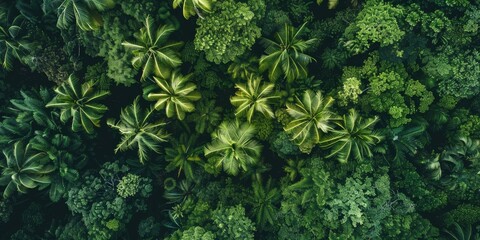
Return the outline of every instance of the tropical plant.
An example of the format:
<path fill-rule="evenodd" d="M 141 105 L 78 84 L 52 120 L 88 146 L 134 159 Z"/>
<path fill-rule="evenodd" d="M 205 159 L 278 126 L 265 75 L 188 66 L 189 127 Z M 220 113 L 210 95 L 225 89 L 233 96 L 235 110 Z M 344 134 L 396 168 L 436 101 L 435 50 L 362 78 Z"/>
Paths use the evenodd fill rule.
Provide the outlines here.
<path fill-rule="evenodd" d="M 137 43 L 125 42 L 122 43 L 127 49 L 131 49 L 134 56 L 132 60 L 132 65 L 137 69 L 142 68 L 141 80 L 145 79 L 153 74 L 158 77 L 167 78 L 173 68 L 180 66 L 182 62 L 179 55 L 178 50 L 183 44 L 183 42 L 169 42 L 168 37 L 175 31 L 175 27 L 171 25 L 164 25 L 161 27 L 155 28 L 152 17 L 148 16 L 144 22 L 144 27 L 138 32 L 134 34 Z"/>
<path fill-rule="evenodd" d="M 475 140 L 468 137 L 459 136 L 455 144 L 449 146 L 440 154 L 436 154 L 429 160 L 425 161 L 427 170 L 429 170 L 432 178 L 436 180 L 443 178 L 443 182 L 453 188 L 455 187 L 454 182 L 457 180 L 462 181 L 462 175 L 466 177 L 467 175 L 464 171 L 467 169 L 478 166 L 480 162 L 480 140 Z"/>
<path fill-rule="evenodd" d="M 261 28 L 256 25 L 261 15 L 256 13 L 253 8 L 255 6 L 249 3 L 231 0 L 217 1 L 213 9 L 212 13 L 204 18 L 197 21 L 197 27 L 195 30 L 195 37 L 194 42 L 196 50 L 205 52 L 205 59 L 216 64 L 227 63 L 242 55 L 251 48 L 256 41 L 261 35 Z"/>
<path fill-rule="evenodd" d="M 476 240 L 480 239 L 480 234 L 478 231 L 478 227 L 476 232 L 475 229 L 472 229 L 472 225 L 467 225 L 463 226 L 459 225 L 456 221 L 453 224 L 453 231 L 445 229 L 444 231 L 447 235 L 448 239 L 457 240 Z"/>
<path fill-rule="evenodd" d="M 4 11 L 0 11 L 0 56 L 2 59 L 2 67 L 7 70 L 13 70 L 14 59 L 24 62 L 23 58 L 33 49 L 33 45 L 29 41 L 23 27 L 24 23 L 24 19 L 20 16 L 15 17 L 11 22 L 8 19 L 7 13 Z"/>
<path fill-rule="evenodd" d="M 0 185 L 5 187 L 3 195 L 5 199 L 12 195 L 16 190 L 20 193 L 26 193 L 28 189 L 32 189 L 37 188 L 41 190 L 49 186 L 51 182 L 49 174 L 55 171 L 55 166 L 51 162 L 47 154 L 43 152 L 37 152 L 33 150 L 30 144 L 26 145 L 20 141 L 15 143 L 13 149 L 6 150 L 2 151 L 6 158 L 0 161 L 0 167 L 2 170 L 2 174 L 0 178 Z"/>
<path fill-rule="evenodd" d="M 215 234 L 208 230 L 206 230 L 203 228 L 199 226 L 194 226 L 196 227 L 191 227 L 181 232 L 181 239 L 179 240 L 212 240 L 216 239 L 215 236 Z"/>
<path fill-rule="evenodd" d="M 12 115 L 4 116 L 5 119 L 0 123 L 0 144 L 12 145 L 16 142 L 22 140 L 29 139 L 41 129 L 54 130 L 60 128 L 58 118 L 58 112 L 46 108 L 45 106 L 53 97 L 53 91 L 50 91 L 45 88 L 40 88 L 40 90 L 21 90 L 20 92 L 21 98 L 17 99 L 11 99 L 10 102 L 12 106 L 8 108 Z"/>
<path fill-rule="evenodd" d="M 351 22 L 345 30 L 344 34 L 340 41 L 345 49 L 354 55 L 366 52 L 370 48 L 374 46 L 376 47 L 380 46 L 381 47 L 394 46 L 404 38 L 405 32 L 400 26 L 398 18 L 405 17 L 405 10 L 403 7 L 384 2 L 366 1 L 362 8 L 358 13 L 355 20 Z M 438 25 L 435 31 L 440 31 L 441 27 Z"/>
<path fill-rule="evenodd" d="M 171 180 L 175 182 L 175 186 L 170 188 L 166 188 L 166 190 L 164 193 L 163 197 L 167 199 L 169 204 L 170 203 L 182 203 L 191 198 L 195 185 L 193 182 L 186 180 L 179 181 L 176 185 L 177 182 L 173 179 Z"/>
<path fill-rule="evenodd" d="M 385 135 L 385 139 L 393 146 L 395 153 L 394 158 L 401 161 L 405 160 L 406 155 L 411 156 L 417 153 L 418 149 L 420 149 L 425 145 L 426 131 L 426 123 L 416 121 L 409 124 L 402 126 L 394 128 L 389 128 L 384 130 L 383 133 Z"/>
<path fill-rule="evenodd" d="M 472 139 L 468 137 L 460 136 L 455 144 L 447 148 L 447 149 L 444 155 L 443 160 L 448 162 L 453 163 L 454 167 L 453 169 L 460 169 L 467 166 L 478 165 L 480 162 L 480 140 Z"/>
<path fill-rule="evenodd" d="M 200 10 L 204 11 L 205 12 L 211 12 L 214 0 L 173 0 L 173 8 L 175 9 L 179 7 L 179 6 L 183 4 L 183 15 L 185 19 L 189 19 L 192 16 L 197 15 L 201 18 L 203 19 L 203 17 L 201 14 Z"/>
<path fill-rule="evenodd" d="M 222 108 L 215 105 L 215 100 L 209 100 L 205 99 L 205 100 L 200 101 L 195 112 L 189 116 L 189 120 L 195 123 L 195 128 L 196 132 L 201 134 L 205 132 L 210 133 L 219 125 L 222 119 Z"/>
<path fill-rule="evenodd" d="M 441 162 L 441 154 L 435 153 L 437 154 L 434 154 L 425 160 L 422 161 L 425 165 L 426 170 L 429 171 L 429 177 L 435 180 L 439 180 L 440 179 L 442 175 Z"/>
<path fill-rule="evenodd" d="M 322 62 L 322 66 L 329 70 L 332 70 L 336 68 L 341 68 L 344 64 L 347 58 L 348 58 L 348 54 L 341 50 L 329 48 L 325 49 L 321 57 Z"/>
<path fill-rule="evenodd" d="M 54 129 L 58 128 L 57 123 L 54 119 L 59 116 L 57 113 L 52 111 L 52 109 L 48 109 L 46 106 L 54 97 L 53 91 L 50 90 L 41 86 L 39 90 L 33 89 L 29 91 L 20 90 L 21 98 L 9 100 L 13 106 L 9 108 L 14 115 L 19 125 L 24 124 L 33 127 L 33 125 L 37 125 L 45 127 L 50 129 Z"/>
<path fill-rule="evenodd" d="M 338 4 L 340 0 L 328 0 L 328 9 L 334 9 Z M 325 1 L 323 0 L 317 0 L 317 4 L 319 5 L 323 3 Z"/>
<path fill-rule="evenodd" d="M 253 240 L 254 238 L 255 225 L 245 214 L 245 208 L 240 204 L 231 207 L 223 206 L 219 206 L 216 210 L 212 211 L 212 219 L 214 223 L 214 227 L 218 230 L 214 233 L 217 233 L 217 239 L 234 239 Z"/>
<path fill-rule="evenodd" d="M 271 171 L 271 167 L 269 164 L 265 164 L 263 161 L 259 161 L 254 164 L 249 166 L 248 170 L 242 175 L 241 180 L 250 178 L 252 182 L 256 182 L 263 183 L 263 177 L 264 173 L 269 171 L 270 169 Z"/>
<path fill-rule="evenodd" d="M 254 182 L 253 187 L 253 196 L 249 200 L 252 205 L 253 205 L 253 209 L 252 209 L 255 214 L 256 220 L 257 225 L 263 227 L 267 222 L 273 225 L 276 218 L 277 211 L 278 211 L 274 205 L 280 198 L 281 195 L 279 189 L 272 187 L 272 182 L 270 178 L 264 187 L 260 182 Z"/>
<path fill-rule="evenodd" d="M 227 72 L 235 79 L 248 79 L 249 76 L 258 72 L 258 58 L 257 58 L 253 56 L 246 55 L 242 55 L 234 60 L 229 66 Z"/>
<path fill-rule="evenodd" d="M 309 152 L 314 145 L 320 141 L 321 132 L 325 133 L 331 130 L 330 122 L 333 117 L 333 113 L 329 111 L 329 109 L 333 102 L 333 98 L 329 97 L 325 99 L 322 95 L 320 91 L 314 92 L 306 89 L 301 100 L 297 97 L 295 98 L 296 102 L 294 103 L 287 103 L 287 111 L 293 120 L 288 123 L 284 129 L 284 130 L 292 135 L 292 139 L 297 142 L 298 145 L 306 147 L 302 150 Z"/>
<path fill-rule="evenodd" d="M 355 104 L 358 102 L 359 95 L 363 93 L 363 91 L 360 87 L 361 85 L 361 81 L 355 77 L 351 77 L 343 80 L 343 85 L 342 89 L 338 92 L 338 97 L 340 101 L 340 105 L 344 106 L 348 105 L 349 101 Z"/>
<path fill-rule="evenodd" d="M 79 28 L 85 31 L 98 29 L 102 24 L 102 19 L 98 11 L 103 11 L 114 7 L 116 3 L 114 2 L 117 0 L 63 0 L 59 6 L 57 10 L 58 16 L 57 27 L 63 29 L 67 29 L 74 20 Z"/>
<path fill-rule="evenodd" d="M 130 176 L 135 175 L 130 174 L 130 168 L 126 165 L 121 164 L 120 161 L 105 162 L 99 170 L 87 172 L 76 185 L 69 189 L 66 203 L 70 211 L 81 216 L 83 224 L 88 230 L 89 235 L 87 239 L 112 239 L 116 235 L 124 232 L 134 215 L 147 209 L 146 201 L 152 193 L 153 188 L 151 179 L 140 176 L 139 181 L 128 182 Z M 122 196 L 124 192 L 127 196 Z M 130 196 L 133 192 L 134 196 Z M 118 188 L 125 188 L 120 190 Z M 122 191 L 127 190 L 127 192 Z"/>
<path fill-rule="evenodd" d="M 63 195 L 68 191 L 68 188 L 75 184 L 80 177 L 80 171 L 87 163 L 87 158 L 85 146 L 80 135 L 76 134 L 67 135 L 46 130 L 46 131 L 38 133 L 30 141 L 31 148 L 38 151 L 46 153 L 51 161 L 58 170 L 55 175 L 52 176 L 52 180 L 49 191 L 50 200 L 57 203 Z"/>
<path fill-rule="evenodd" d="M 83 128 L 86 132 L 90 134 L 94 133 L 94 126 L 99 127 L 100 125 L 100 120 L 105 112 L 109 109 L 104 105 L 97 102 L 110 94 L 109 91 L 96 90 L 96 82 L 89 81 L 80 85 L 80 81 L 72 75 L 70 75 L 66 82 L 54 90 L 56 91 L 57 96 L 45 106 L 50 107 L 61 108 L 60 120 L 65 123 L 68 119 L 73 118 L 72 123 L 72 130 L 76 132 L 80 131 Z"/>
<path fill-rule="evenodd" d="M 153 151 L 160 154 L 160 143 L 167 141 L 169 135 L 165 132 L 163 126 L 167 124 L 161 120 L 151 123 L 151 119 L 154 109 L 150 108 L 145 111 L 143 111 L 139 105 L 139 98 L 136 98 L 132 104 L 121 110 L 120 119 L 117 123 L 112 119 L 107 120 L 107 124 L 111 127 L 118 130 L 122 136 L 121 142 L 117 146 L 114 152 L 123 151 L 130 149 L 138 149 L 138 156 L 141 163 L 148 159 L 148 151 Z"/>
<path fill-rule="evenodd" d="M 184 120 L 186 112 L 192 112 L 195 110 L 194 101 L 198 101 L 201 97 L 200 93 L 196 89 L 196 84 L 189 82 L 193 74 L 189 74 L 184 76 L 177 70 L 169 76 L 168 80 L 161 78 L 154 77 L 156 85 L 151 85 L 144 90 L 147 95 L 147 100 L 153 101 L 157 101 L 153 107 L 157 110 L 165 109 L 167 117 L 171 118 L 171 117 L 175 116 L 180 120 Z M 160 93 L 155 91 L 160 87 Z"/>
<path fill-rule="evenodd" d="M 165 158 L 169 163 L 166 167 L 166 171 L 170 172 L 178 168 L 177 178 L 183 172 L 185 176 L 188 180 L 195 180 L 193 169 L 193 164 L 201 161 L 200 154 L 202 152 L 202 148 L 196 145 L 197 139 L 196 135 L 188 134 L 181 134 L 178 140 L 174 139 L 171 141 L 172 147 L 164 149 L 166 153 Z"/>
<path fill-rule="evenodd" d="M 336 8 L 341 1 L 342 0 L 326 0 L 328 1 L 322 0 L 316 0 L 317 4 L 320 5 L 324 2 L 327 2 L 328 4 L 328 9 L 330 9 L 331 10 Z M 350 0 L 350 2 L 353 6 L 357 6 L 358 4 L 358 0 Z"/>
<path fill-rule="evenodd" d="M 294 181 L 300 173 L 300 171 L 304 166 L 305 163 L 304 160 L 295 160 L 289 159 L 288 161 L 287 159 L 287 164 L 284 168 L 284 170 L 287 174 L 288 177 L 290 181 Z"/>
<path fill-rule="evenodd" d="M 11 117 L 9 117 L 0 122 L 0 147 L 1 145 L 3 149 L 4 148 L 9 145 L 11 145 L 18 141 L 21 141 L 29 138 L 32 134 L 32 130 L 28 125 L 17 122 L 15 118 Z"/>
<path fill-rule="evenodd" d="M 217 168 L 223 166 L 224 171 L 232 175 L 237 175 L 240 170 L 246 171 L 250 165 L 255 164 L 258 160 L 262 147 L 258 142 L 252 139 L 255 133 L 255 130 L 253 126 L 247 123 L 240 124 L 238 121 L 224 121 L 212 135 L 213 141 L 205 146 L 204 152 L 206 157 L 214 159 Z"/>
<path fill-rule="evenodd" d="M 299 192 L 299 204 L 304 205 L 308 202 L 314 201 L 319 206 L 323 206 L 326 202 L 327 197 L 331 193 L 330 188 L 332 184 L 329 173 L 322 169 L 310 168 L 301 168 L 300 171 L 302 178 L 298 181 L 290 185 L 285 189 L 285 193 L 292 192 Z"/>
<path fill-rule="evenodd" d="M 317 39 L 302 40 L 300 37 L 307 23 L 305 23 L 297 29 L 286 24 L 282 30 L 275 35 L 275 40 L 265 39 L 261 41 L 266 48 L 265 53 L 260 59 L 259 65 L 261 73 L 267 70 L 269 71 L 268 76 L 270 80 L 275 81 L 283 74 L 285 79 L 290 82 L 300 78 L 306 78 L 308 75 L 307 64 L 315 60 L 314 58 L 304 53 Z"/>
<path fill-rule="evenodd" d="M 374 156 L 370 148 L 381 141 L 383 137 L 379 135 L 374 131 L 372 129 L 376 122 L 380 119 L 377 117 L 370 119 L 363 120 L 354 109 L 351 108 L 348 115 L 344 115 L 342 119 L 334 122 L 337 125 L 338 129 L 332 129 L 329 135 L 328 135 L 319 142 L 322 147 L 327 148 L 332 148 L 331 152 L 326 158 L 336 156 L 338 161 L 342 163 L 346 163 L 351 158 L 352 152 L 355 159 L 361 161 L 368 157 Z"/>
<path fill-rule="evenodd" d="M 274 95 L 273 92 L 275 84 L 271 83 L 261 84 L 261 77 L 250 75 L 246 84 L 239 83 L 235 85 L 238 90 L 235 94 L 230 100 L 232 104 L 237 108 L 235 112 L 235 116 L 246 115 L 248 122 L 251 122 L 254 112 L 257 111 L 261 113 L 267 117 L 273 118 L 274 114 L 270 106 L 273 99 L 278 98 L 278 96 Z"/>

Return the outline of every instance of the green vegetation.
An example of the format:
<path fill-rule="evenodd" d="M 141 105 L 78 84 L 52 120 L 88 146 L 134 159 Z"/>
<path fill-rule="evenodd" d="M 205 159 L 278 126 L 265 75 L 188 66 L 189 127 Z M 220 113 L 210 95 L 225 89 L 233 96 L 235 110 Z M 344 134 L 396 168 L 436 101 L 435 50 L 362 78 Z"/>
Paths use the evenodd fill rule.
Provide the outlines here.
<path fill-rule="evenodd" d="M 148 17 L 144 21 L 144 26 L 139 32 L 134 35 L 137 41 L 137 43 L 126 42 L 122 43 L 126 48 L 131 49 L 134 56 L 132 60 L 132 65 L 137 69 L 142 68 L 142 72 L 141 79 L 143 80 L 153 74 L 156 76 L 165 78 L 169 75 L 171 68 L 178 67 L 182 63 L 176 51 L 183 43 L 181 42 L 167 42 L 169 35 L 175 31 L 174 27 L 170 25 L 165 25 L 157 29 L 154 27 L 152 18 Z"/>
<path fill-rule="evenodd" d="M 292 135 L 292 140 L 296 141 L 301 147 L 301 149 L 306 149 L 305 152 L 310 152 L 312 147 L 320 141 L 320 134 L 329 132 L 332 129 L 330 120 L 333 120 L 333 114 L 328 110 L 333 103 L 333 98 L 329 97 L 325 100 L 320 91 L 315 93 L 307 89 L 303 95 L 302 99 L 296 98 L 296 104 L 287 103 L 287 111 L 293 119 L 285 126 L 285 131 Z"/>
<path fill-rule="evenodd" d="M 213 141 L 205 146 L 205 157 L 212 159 L 215 163 L 215 167 L 219 168 L 223 166 L 223 168 L 228 174 L 237 175 L 240 170 L 246 171 L 250 165 L 256 164 L 260 155 L 262 146 L 256 141 L 252 139 L 256 130 L 252 125 L 245 123 L 240 124 L 238 120 L 232 122 L 224 122 L 218 127 L 217 131 L 212 134 Z"/>
<path fill-rule="evenodd" d="M 480 4 L 473 0 L 168 0 L 13 0 L 0 2 L 0 228 L 0 239 L 113 240 L 117 239 L 174 240 L 248 240 L 385 239 L 418 240 L 480 239 L 480 30 Z"/>
<path fill-rule="evenodd" d="M 235 86 L 238 90 L 235 94 L 230 100 L 232 104 L 237 108 L 235 112 L 236 116 L 242 115 L 246 115 L 248 122 L 251 122 L 254 112 L 257 111 L 261 113 L 267 117 L 274 117 L 274 114 L 270 106 L 270 105 L 277 96 L 272 95 L 273 90 L 275 85 L 270 83 L 260 85 L 261 78 L 250 75 L 247 81 L 247 85 L 243 84 L 237 84 Z"/>
<path fill-rule="evenodd" d="M 109 91 L 97 91 L 95 88 L 95 83 L 91 82 L 87 82 L 81 85 L 78 80 L 71 75 L 66 82 L 56 89 L 57 96 L 50 102 L 45 107 L 53 107 L 62 109 L 61 111 L 60 118 L 62 122 L 65 122 L 72 117 L 72 130 L 76 132 L 81 130 L 82 128 L 89 134 L 95 133 L 93 127 L 100 127 L 100 120 L 102 117 L 104 112 L 108 110 L 106 106 L 97 102 L 108 95 Z"/>
<path fill-rule="evenodd" d="M 138 150 L 138 159 L 143 163 L 148 157 L 147 151 L 150 150 L 158 153 L 160 147 L 159 143 L 166 142 L 168 136 L 163 127 L 167 123 L 158 120 L 152 123 L 150 121 L 155 110 L 152 108 L 146 110 L 140 109 L 138 97 L 132 104 L 121 110 L 120 120 L 116 123 L 112 118 L 107 122 L 109 126 L 117 130 L 122 134 L 122 138 L 115 151 L 124 151 L 128 149 L 137 148 Z"/>
<path fill-rule="evenodd" d="M 152 101 L 157 101 L 153 107 L 157 110 L 165 109 L 167 117 L 171 118 L 176 115 L 179 120 L 184 120 L 186 112 L 192 112 L 195 110 L 194 101 L 198 101 L 201 97 L 200 92 L 195 91 L 196 85 L 190 82 L 191 74 L 183 76 L 177 71 L 171 73 L 168 80 L 153 77 L 156 84 L 156 89 L 148 88 L 148 87 L 144 90 L 147 94 L 147 100 Z M 156 92 L 158 88 L 160 88 L 160 92 Z"/>
<path fill-rule="evenodd" d="M 274 81 L 278 79 L 282 76 L 289 82 L 291 82 L 299 78 L 304 78 L 308 77 L 307 64 L 315 60 L 304 52 L 317 40 L 316 39 L 302 40 L 300 36 L 306 25 L 306 22 L 298 30 L 291 26 L 285 25 L 281 31 L 275 35 L 275 40 L 263 39 L 263 44 L 266 48 L 265 51 L 266 55 L 263 55 L 260 59 L 259 66 L 261 72 L 268 70 L 268 76 L 270 80 Z"/>

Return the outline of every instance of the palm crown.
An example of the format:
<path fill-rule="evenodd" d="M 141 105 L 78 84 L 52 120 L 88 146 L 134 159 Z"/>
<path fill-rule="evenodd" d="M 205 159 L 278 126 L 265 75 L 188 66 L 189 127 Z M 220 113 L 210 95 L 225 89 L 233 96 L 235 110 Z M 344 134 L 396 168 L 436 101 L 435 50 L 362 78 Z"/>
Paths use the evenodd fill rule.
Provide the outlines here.
<path fill-rule="evenodd" d="M 274 114 L 270 106 L 271 100 L 279 97 L 272 94 L 275 85 L 271 83 L 261 84 L 261 78 L 256 76 L 250 75 L 248 79 L 247 85 L 243 84 L 236 84 L 236 88 L 239 90 L 235 94 L 230 100 L 233 105 L 237 107 L 235 114 L 236 116 L 246 114 L 248 122 L 251 122 L 254 112 L 257 111 L 268 117 L 274 117 Z"/>
<path fill-rule="evenodd" d="M 179 7 L 179 6 L 183 4 L 183 15 L 185 19 L 189 19 L 192 15 L 193 16 L 197 14 L 200 18 L 203 18 L 199 10 L 200 9 L 206 12 L 211 12 L 212 8 L 212 5 L 213 1 L 211 0 L 173 0 L 173 8 L 175 9 Z"/>
<path fill-rule="evenodd" d="M 5 119 L 0 123 L 0 146 L 3 146 L 3 144 L 12 145 L 17 141 L 31 138 L 33 135 L 38 133 L 37 129 L 57 130 L 61 124 L 57 121 L 58 113 L 45 107 L 48 102 L 53 98 L 53 91 L 50 91 L 45 88 L 40 88 L 40 90 L 25 91 L 21 90 L 20 93 L 22 97 L 19 99 L 14 99 L 10 100 L 12 105 L 9 109 L 13 114 L 10 116 L 4 116 Z"/>
<path fill-rule="evenodd" d="M 28 42 L 24 33 L 24 29 L 22 29 L 23 21 L 21 16 L 16 17 L 10 24 L 7 20 L 7 15 L 3 10 L 0 14 L 0 55 L 2 59 L 2 67 L 8 70 L 12 70 L 13 64 L 15 58 L 21 61 L 24 56 L 32 49 L 32 45 Z"/>
<path fill-rule="evenodd" d="M 105 112 L 109 109 L 104 105 L 99 103 L 98 101 L 106 97 L 110 93 L 106 91 L 95 90 L 95 82 L 90 81 L 80 85 L 79 81 L 70 75 L 67 81 L 59 87 L 55 89 L 57 96 L 45 106 L 60 108 L 61 110 L 60 118 L 62 122 L 66 122 L 69 118 L 73 117 L 72 126 L 72 130 L 76 132 L 81 130 L 83 128 L 87 133 L 92 134 L 94 131 L 94 126 L 99 127 L 100 125 L 100 120 Z"/>
<path fill-rule="evenodd" d="M 297 142 L 298 145 L 303 145 L 308 148 L 319 142 L 321 132 L 326 133 L 332 129 L 329 123 L 333 116 L 333 112 L 328 111 L 333 102 L 333 98 L 329 97 L 324 99 L 320 91 L 314 92 L 306 89 L 301 100 L 296 96 L 296 104 L 287 103 L 287 111 L 293 119 L 287 125 L 284 129 L 289 133 L 292 134 L 292 139 Z"/>
<path fill-rule="evenodd" d="M 195 110 L 194 101 L 198 101 L 201 97 L 200 93 L 196 89 L 196 85 L 190 82 L 191 74 L 184 76 L 179 73 L 179 71 L 175 71 L 170 76 L 168 80 L 160 78 L 154 77 L 156 85 L 155 87 L 160 88 L 160 92 L 151 92 L 150 87 L 145 91 L 149 92 L 146 99 L 153 101 L 157 101 L 153 107 L 157 110 L 166 109 L 166 114 L 169 118 L 176 115 L 179 120 L 184 120 L 186 112 L 192 112 Z"/>
<path fill-rule="evenodd" d="M 64 29 L 68 28 L 68 27 L 74 20 L 79 28 L 85 31 L 88 30 L 96 30 L 101 26 L 102 22 L 101 16 L 99 15 L 98 11 L 102 11 L 111 8 L 115 6 L 115 0 L 63 0 L 57 10 L 58 16 L 57 27 Z"/>
<path fill-rule="evenodd" d="M 5 161 L 0 161 L 0 167 L 2 170 L 2 174 L 0 178 L 0 185 L 6 186 L 3 195 L 6 198 L 12 195 L 16 189 L 19 193 L 26 193 L 28 189 L 32 189 L 37 188 L 42 189 L 48 186 L 51 182 L 50 178 L 48 174 L 54 171 L 55 167 L 51 162 L 47 154 L 42 152 L 34 152 L 30 144 L 25 145 L 20 141 L 14 144 L 13 151 L 3 151 L 5 157 Z"/>
<path fill-rule="evenodd" d="M 329 135 L 320 141 L 320 145 L 326 148 L 332 148 L 331 152 L 327 157 L 336 156 L 341 163 L 346 163 L 353 153 L 353 156 L 360 161 L 367 157 L 372 157 L 373 155 L 370 148 L 381 141 L 382 137 L 374 132 L 372 129 L 375 124 L 378 120 L 378 117 L 364 120 L 358 114 L 355 110 L 351 109 L 348 115 L 344 115 L 340 121 L 334 121 L 338 128 L 331 131 Z"/>
<path fill-rule="evenodd" d="M 281 194 L 277 188 L 272 187 L 272 182 L 270 178 L 267 182 L 265 187 L 259 182 L 254 182 L 253 187 L 253 191 L 254 195 L 249 199 L 253 206 L 253 210 L 255 214 L 257 224 L 263 227 L 267 222 L 273 225 L 276 218 L 276 213 L 277 209 L 274 205 L 276 201 L 280 198 Z"/>
<path fill-rule="evenodd" d="M 462 171 L 473 167 L 473 168 L 477 167 L 480 161 L 480 140 L 463 136 L 459 136 L 457 140 L 456 144 L 447 147 L 441 154 L 437 154 L 434 158 L 427 161 L 427 168 L 431 173 L 432 179 L 438 180 L 443 177 L 444 183 L 447 183 L 451 185 L 450 187 L 454 187 L 451 180 L 455 179 L 456 175 L 461 175 Z"/>
<path fill-rule="evenodd" d="M 266 54 L 261 57 L 259 63 L 261 73 L 268 69 L 269 73 L 268 75 L 270 80 L 277 80 L 283 74 L 289 83 L 290 82 L 299 78 L 306 78 L 308 74 L 307 68 L 307 64 L 315 60 L 314 58 L 304 53 L 316 40 L 316 39 L 303 40 L 299 38 L 306 24 L 305 22 L 297 31 L 294 27 L 285 25 L 284 29 L 275 35 L 275 40 L 263 39 L 263 44 L 266 48 L 265 52 Z"/>
<path fill-rule="evenodd" d="M 115 152 L 122 151 L 129 149 L 138 149 L 138 156 L 141 163 L 148 159 L 147 151 L 152 151 L 160 153 L 160 148 L 159 143 L 167 141 L 168 134 L 164 131 L 163 126 L 167 124 L 160 120 L 153 123 L 148 122 L 154 112 L 153 108 L 144 111 L 139 107 L 138 98 L 136 98 L 132 105 L 131 105 L 121 110 L 120 121 L 116 122 L 112 119 L 107 120 L 107 124 L 111 127 L 117 129 L 122 135 L 122 139 L 115 150 Z"/>
<path fill-rule="evenodd" d="M 215 100 L 205 100 L 200 101 L 195 112 L 189 116 L 189 120 L 195 123 L 195 130 L 201 134 L 205 132 L 209 133 L 213 132 L 215 128 L 221 122 L 222 118 L 222 108 L 215 105 Z"/>
<path fill-rule="evenodd" d="M 245 171 L 247 170 L 249 166 L 257 162 L 261 151 L 262 147 L 259 143 L 252 139 L 255 133 L 255 130 L 253 126 L 247 123 L 240 124 L 237 120 L 232 122 L 223 122 L 216 131 L 212 134 L 213 138 L 212 142 L 206 145 L 204 152 L 206 157 L 213 158 L 216 162 L 216 166 L 219 167 L 223 165 L 223 169 L 228 173 L 236 176 L 241 169 Z"/>
<path fill-rule="evenodd" d="M 426 122 L 414 121 L 412 123 L 391 129 L 391 128 L 383 129 L 382 133 L 388 141 L 393 147 L 395 152 L 394 159 L 402 161 L 405 160 L 407 155 L 412 156 L 416 154 L 418 149 L 420 149 L 425 145 L 428 138 L 426 131 L 427 127 Z"/>
<path fill-rule="evenodd" d="M 166 154 L 165 158 L 169 163 L 165 169 L 169 172 L 178 169 L 178 178 L 180 175 L 182 171 L 188 180 L 194 180 L 193 164 L 200 161 L 200 153 L 202 152 L 202 148 L 195 144 L 197 140 L 197 136 L 193 135 L 181 134 L 179 140 L 173 139 L 172 142 L 172 147 L 166 148 L 165 150 Z"/>
<path fill-rule="evenodd" d="M 241 56 L 236 58 L 229 66 L 227 72 L 235 79 L 248 79 L 249 76 L 258 72 L 258 58 L 253 56 L 245 55 L 247 56 Z"/>
<path fill-rule="evenodd" d="M 134 35 L 136 43 L 125 42 L 121 44 L 132 50 L 134 57 L 132 60 L 132 64 L 136 69 L 143 68 L 141 78 L 143 80 L 150 76 L 152 73 L 156 76 L 164 78 L 167 78 L 172 68 L 180 66 L 182 62 L 179 56 L 178 50 L 183 44 L 183 42 L 167 42 L 170 35 L 174 32 L 175 28 L 170 25 L 165 25 L 156 29 L 153 24 L 153 21 L 151 17 L 147 17 L 144 23 L 144 27 Z"/>

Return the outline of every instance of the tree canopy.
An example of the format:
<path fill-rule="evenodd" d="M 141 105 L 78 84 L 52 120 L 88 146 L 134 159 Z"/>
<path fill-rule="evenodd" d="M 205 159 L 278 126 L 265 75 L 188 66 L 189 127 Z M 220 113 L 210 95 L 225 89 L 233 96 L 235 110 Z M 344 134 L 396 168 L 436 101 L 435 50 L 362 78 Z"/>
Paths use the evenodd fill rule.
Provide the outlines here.
<path fill-rule="evenodd" d="M 327 239 L 417 240 L 480 239 L 480 2 L 475 0 L 155 0 L 0 0 L 0 239 L 115 240 L 119 239 L 172 240 L 314 240 Z"/>

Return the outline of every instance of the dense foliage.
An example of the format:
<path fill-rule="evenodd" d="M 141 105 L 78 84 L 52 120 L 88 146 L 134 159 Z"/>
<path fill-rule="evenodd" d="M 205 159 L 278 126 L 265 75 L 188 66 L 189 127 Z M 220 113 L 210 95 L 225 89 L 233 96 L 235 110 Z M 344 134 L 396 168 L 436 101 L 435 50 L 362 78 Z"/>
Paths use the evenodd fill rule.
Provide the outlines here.
<path fill-rule="evenodd" d="M 480 2 L 472 0 L 177 0 L 13 0 L 0 2 L 0 239 L 49 239 L 72 240 L 144 239 L 148 240 L 315 239 L 480 239 L 480 52 Z"/>

